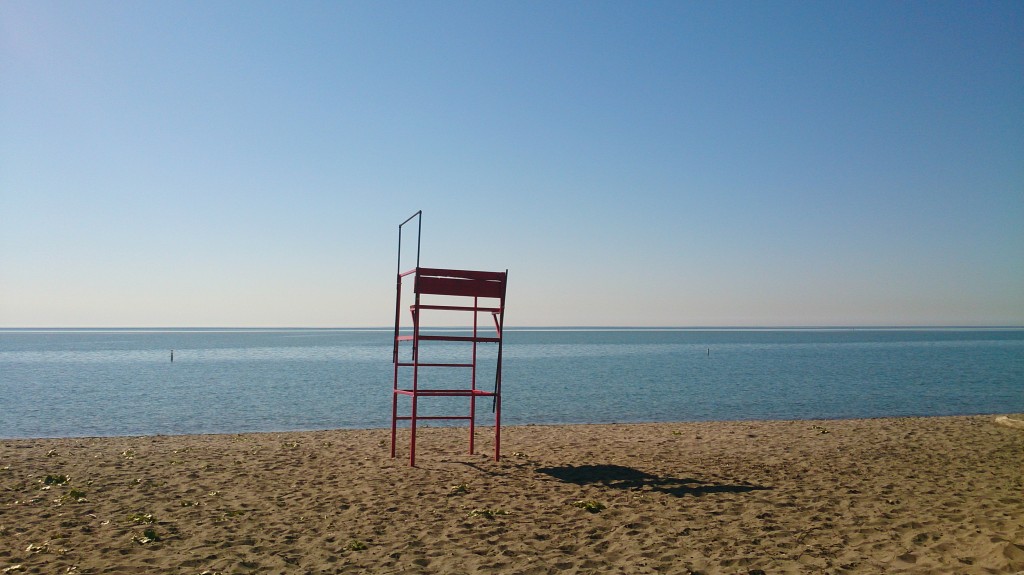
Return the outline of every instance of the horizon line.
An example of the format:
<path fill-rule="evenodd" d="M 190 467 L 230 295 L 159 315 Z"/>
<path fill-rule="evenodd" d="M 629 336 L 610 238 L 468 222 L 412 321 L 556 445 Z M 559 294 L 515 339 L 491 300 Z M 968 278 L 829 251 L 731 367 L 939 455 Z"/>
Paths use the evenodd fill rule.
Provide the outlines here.
<path fill-rule="evenodd" d="M 542 325 L 504 326 L 507 331 L 696 331 L 761 330 L 765 331 L 780 330 L 953 330 L 1013 330 L 1024 329 L 1024 325 L 1004 324 L 861 324 L 835 325 L 784 325 L 697 325 L 693 326 L 677 325 Z M 341 331 L 345 330 L 382 331 L 393 331 L 395 326 L 337 326 L 333 327 L 295 326 L 12 326 L 0 326 L 0 331 L 42 332 L 101 331 Z M 469 326 L 439 326 L 430 329 L 449 330 L 465 329 Z"/>

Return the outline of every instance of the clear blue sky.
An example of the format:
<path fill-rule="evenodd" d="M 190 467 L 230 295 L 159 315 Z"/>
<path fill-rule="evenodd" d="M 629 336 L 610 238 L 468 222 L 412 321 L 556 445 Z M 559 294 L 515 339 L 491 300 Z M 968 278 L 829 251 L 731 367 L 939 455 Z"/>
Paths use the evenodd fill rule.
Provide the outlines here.
<path fill-rule="evenodd" d="M 128 2 L 4 0 L 0 16 L 0 326 L 384 326 L 392 321 L 397 224 L 422 208 L 424 266 L 510 270 L 508 325 L 766 326 L 1024 324 L 1024 2 L 328 2 L 172 1 Z"/>

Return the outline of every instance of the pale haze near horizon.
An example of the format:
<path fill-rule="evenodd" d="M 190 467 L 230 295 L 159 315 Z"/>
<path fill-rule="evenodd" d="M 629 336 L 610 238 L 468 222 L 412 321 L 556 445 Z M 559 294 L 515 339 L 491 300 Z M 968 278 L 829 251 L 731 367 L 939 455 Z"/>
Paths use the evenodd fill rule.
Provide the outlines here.
<path fill-rule="evenodd" d="M 423 209 L 423 266 L 509 271 L 508 326 L 699 326 L 1024 325 L 1024 4 L 1017 2 L 771 2 L 761 3 L 619 2 L 42 2 L 13 0 L 0 7 L 0 327 L 263 326 L 353 327 L 389 325 L 393 318 L 398 223 Z"/>

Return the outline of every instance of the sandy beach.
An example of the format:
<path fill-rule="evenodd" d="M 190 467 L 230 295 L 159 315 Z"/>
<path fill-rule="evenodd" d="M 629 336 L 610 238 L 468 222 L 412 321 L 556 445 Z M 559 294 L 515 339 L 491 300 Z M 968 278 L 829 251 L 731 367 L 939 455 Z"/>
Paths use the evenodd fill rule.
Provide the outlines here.
<path fill-rule="evenodd" d="M 502 430 L 503 461 L 489 458 L 491 429 L 478 429 L 478 455 L 468 455 L 465 428 L 428 428 L 419 435 L 416 469 L 408 467 L 403 441 L 397 459 L 390 459 L 387 429 L 229 435 L 0 440 L 0 573 L 629 573 L 1014 573 L 1024 571 L 1024 430 L 997 423 L 992 416 L 825 421 L 732 422 L 510 427 Z"/>

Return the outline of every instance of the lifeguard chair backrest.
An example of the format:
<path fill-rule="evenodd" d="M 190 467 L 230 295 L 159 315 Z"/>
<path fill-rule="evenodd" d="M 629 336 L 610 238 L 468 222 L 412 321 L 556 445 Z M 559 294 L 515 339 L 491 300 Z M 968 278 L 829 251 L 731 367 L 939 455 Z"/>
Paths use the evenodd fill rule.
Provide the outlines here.
<path fill-rule="evenodd" d="M 505 287 L 507 272 L 495 272 L 424 268 L 417 268 L 414 291 L 419 294 L 428 294 L 450 296 L 482 297 L 503 299 L 505 295 Z"/>

